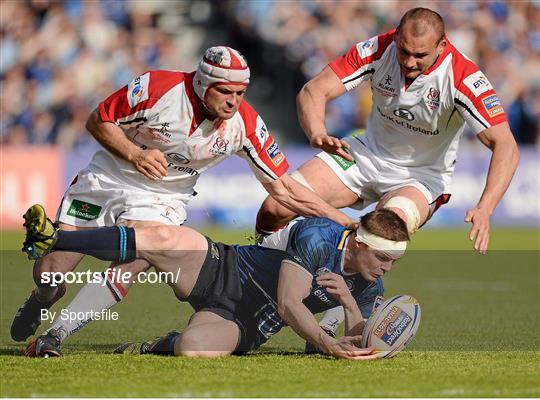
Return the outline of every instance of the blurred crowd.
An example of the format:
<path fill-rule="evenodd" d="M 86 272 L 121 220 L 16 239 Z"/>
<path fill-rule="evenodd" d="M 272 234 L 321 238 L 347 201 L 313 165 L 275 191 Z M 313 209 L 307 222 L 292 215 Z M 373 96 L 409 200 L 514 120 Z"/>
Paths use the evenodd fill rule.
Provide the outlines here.
<path fill-rule="evenodd" d="M 408 9 L 420 6 L 428 7 L 440 13 L 445 21 L 447 35 L 457 48 L 478 64 L 496 89 L 508 114 L 512 128 L 517 140 L 522 143 L 538 143 L 540 102 L 540 2 L 536 0 L 485 1 L 481 0 L 450 1 L 386 0 L 340 1 L 317 0 L 303 1 L 240 0 L 232 13 L 236 16 L 240 37 L 247 38 L 246 45 L 255 46 L 255 51 L 243 49 L 249 53 L 259 52 L 260 56 L 260 65 L 267 70 L 267 75 L 277 80 L 276 71 L 291 70 L 300 72 L 293 86 L 294 90 L 285 96 L 293 96 L 303 83 L 321 71 L 332 59 L 345 52 L 354 44 L 397 27 L 400 18 Z M 356 127 L 364 127 L 371 107 L 371 91 L 365 83 L 361 88 L 353 91 L 337 99 L 328 107 L 327 130 L 343 137 Z M 276 90 L 283 90 L 284 85 L 276 85 Z M 276 60 L 282 60 L 282 65 L 276 65 Z"/>
<path fill-rule="evenodd" d="M 256 77 L 250 90 L 255 103 L 274 111 L 278 120 L 294 120 L 294 97 L 304 82 L 316 74 L 331 60 L 355 43 L 395 27 L 401 15 L 410 8 L 424 4 L 440 12 L 446 23 L 448 36 L 458 48 L 479 64 L 497 90 L 508 113 L 514 134 L 520 143 L 538 143 L 540 100 L 540 3 L 536 1 L 448 1 L 440 2 L 398 1 L 338 1 L 322 0 L 300 1 L 241 0 L 227 2 L 200 0 L 174 1 L 170 0 L 5 0 L 0 3 L 0 138 L 1 144 L 57 144 L 66 150 L 93 143 L 84 126 L 88 114 L 108 95 L 144 71 L 158 68 L 192 70 L 208 40 L 207 30 L 223 30 L 221 41 L 236 47 L 246 55 Z M 328 127 L 330 132 L 342 136 L 365 124 L 371 106 L 370 89 L 365 85 L 333 102 L 328 108 Z M 295 131 L 298 140 L 306 140 Z"/>
<path fill-rule="evenodd" d="M 2 144 L 57 144 L 66 149 L 92 144 L 93 140 L 85 130 L 86 118 L 99 102 L 143 72 L 150 69 L 194 69 L 201 44 L 198 21 L 207 17 L 209 10 L 196 6 L 194 2 L 99 0 L 74 0 L 58 1 L 36 0 L 4 0 L 0 5 L 0 132 Z"/>

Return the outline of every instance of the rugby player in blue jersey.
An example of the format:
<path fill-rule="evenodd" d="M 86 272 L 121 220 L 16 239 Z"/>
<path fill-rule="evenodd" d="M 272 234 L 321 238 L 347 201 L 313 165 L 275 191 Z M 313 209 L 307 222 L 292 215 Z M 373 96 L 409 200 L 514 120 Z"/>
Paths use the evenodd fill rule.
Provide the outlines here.
<path fill-rule="evenodd" d="M 357 230 L 350 230 L 326 218 L 310 218 L 292 222 L 285 228 L 265 238 L 260 244 L 245 246 L 218 243 L 187 227 L 160 226 L 130 228 L 119 226 L 72 232 L 56 230 L 39 205 L 30 208 L 25 215 L 27 235 L 23 249 L 34 259 L 53 251 L 71 251 L 91 255 L 104 260 L 123 262 L 145 259 L 159 271 L 179 273 L 179 280 L 169 283 L 178 299 L 189 303 L 196 309 L 183 333 L 172 332 L 166 336 L 144 343 L 128 343 L 119 349 L 124 352 L 214 357 L 257 349 L 287 324 L 301 337 L 318 346 L 325 354 L 348 359 L 369 359 L 378 357 L 369 349 L 357 348 L 366 318 L 370 315 L 376 297 L 383 294 L 382 276 L 405 251 L 408 238 L 407 225 L 397 214 L 385 208 L 363 215 Z M 340 305 L 345 309 L 345 336 L 336 339 L 327 334 L 319 325 L 313 315 Z M 51 328 L 27 347 L 27 356 L 60 356 L 60 335 Z"/>

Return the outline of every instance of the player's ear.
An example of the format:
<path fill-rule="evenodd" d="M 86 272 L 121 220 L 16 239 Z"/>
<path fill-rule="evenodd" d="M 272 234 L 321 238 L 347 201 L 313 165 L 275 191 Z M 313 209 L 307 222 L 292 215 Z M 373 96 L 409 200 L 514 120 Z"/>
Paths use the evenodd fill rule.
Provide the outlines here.
<path fill-rule="evenodd" d="M 360 242 L 356 240 L 354 240 L 353 247 L 356 250 L 362 250 L 368 247 L 367 246 L 367 245 L 362 242 Z"/>
<path fill-rule="evenodd" d="M 443 38 L 439 43 L 437 49 L 438 56 L 439 55 L 441 55 L 444 51 L 446 47 L 447 43 L 446 39 L 443 36 Z"/>

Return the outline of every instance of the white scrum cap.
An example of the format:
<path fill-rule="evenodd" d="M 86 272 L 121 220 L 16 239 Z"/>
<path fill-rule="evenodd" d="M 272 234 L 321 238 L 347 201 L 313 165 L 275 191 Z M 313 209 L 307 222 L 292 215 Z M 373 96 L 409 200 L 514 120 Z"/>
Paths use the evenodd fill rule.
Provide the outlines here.
<path fill-rule="evenodd" d="M 194 89 L 199 98 L 204 102 L 206 93 L 210 87 L 220 83 L 249 85 L 250 71 L 246 61 L 242 54 L 238 51 L 229 47 L 223 46 L 216 46 L 207 49 L 199 64 L 195 74 L 193 83 Z"/>

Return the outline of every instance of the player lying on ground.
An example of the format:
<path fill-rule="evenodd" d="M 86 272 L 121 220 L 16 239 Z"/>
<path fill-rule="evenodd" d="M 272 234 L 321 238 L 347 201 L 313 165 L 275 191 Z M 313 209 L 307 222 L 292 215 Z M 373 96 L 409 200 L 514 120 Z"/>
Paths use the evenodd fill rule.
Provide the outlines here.
<path fill-rule="evenodd" d="M 365 318 L 369 317 L 376 297 L 383 294 L 382 276 L 405 251 L 408 238 L 406 224 L 391 210 L 380 210 L 363 215 L 358 230 L 352 231 L 326 218 L 311 218 L 293 222 L 282 230 L 266 237 L 260 244 L 245 246 L 216 243 L 191 228 L 165 226 L 132 228 L 114 227 L 74 232 L 59 231 L 47 220 L 42 208 L 36 204 L 25 214 L 27 237 L 23 250 L 33 257 L 40 257 L 51 251 L 70 251 L 91 255 L 104 260 L 116 261 L 123 257 L 127 260 L 143 259 L 160 271 L 180 273 L 180 280 L 169 283 L 178 299 L 189 302 L 196 310 L 183 334 L 171 334 L 157 341 L 138 346 L 140 352 L 163 352 L 171 354 L 193 356 L 219 356 L 256 349 L 287 324 L 301 337 L 315 344 L 327 354 L 350 359 L 368 359 L 378 357 L 368 349 L 360 349 L 355 346 L 362 332 Z M 345 311 L 345 337 L 333 339 L 320 328 L 313 314 L 342 305 Z M 57 329 L 51 329 L 39 337 L 28 346 L 26 354 L 31 356 L 60 355 L 61 336 Z"/>
<path fill-rule="evenodd" d="M 238 155 L 247 161 L 256 177 L 268 192 L 281 204 L 304 216 L 325 216 L 345 225 L 354 222 L 341 212 L 330 206 L 287 175 L 287 160 L 257 112 L 243 99 L 250 80 L 250 71 L 245 59 L 238 51 L 224 46 L 208 48 L 195 71 L 148 71 L 104 100 L 90 116 L 86 128 L 104 148 L 94 155 L 88 167 L 81 171 L 65 194 L 57 214 L 57 221 L 63 230 L 75 230 L 116 225 L 134 226 L 181 225 L 185 222 L 187 204 L 196 193 L 194 187 L 200 175 L 231 155 Z M 73 271 L 84 255 L 64 252 L 46 256 L 34 265 L 34 280 L 37 287 L 16 314 L 11 329 L 12 339 L 22 341 L 34 334 L 40 323 L 40 309 L 48 309 L 65 294 L 65 286 L 54 287 L 41 281 L 43 273 Z M 77 297 L 76 306 L 85 309 L 112 306 L 126 295 L 128 286 L 109 281 L 106 286 L 91 284 L 82 289 Z M 122 270 L 135 273 L 149 267 L 142 259 L 122 266 Z M 73 320 L 67 332 L 81 330 L 84 321 Z"/>
<path fill-rule="evenodd" d="M 489 218 L 508 187 L 518 164 L 519 152 L 500 101 L 493 87 L 477 66 L 450 43 L 445 34 L 444 22 L 439 14 L 426 8 L 414 8 L 405 13 L 396 29 L 352 46 L 347 53 L 333 61 L 302 88 L 297 98 L 299 120 L 312 146 L 325 150 L 291 174 L 336 208 L 349 207 L 361 209 L 378 201 L 377 207 L 393 209 L 407 224 L 410 234 L 416 232 L 450 196 L 451 183 L 460 139 L 466 124 L 492 152 L 485 188 L 476 206 L 467 212 L 464 221 L 473 223 L 469 236 L 479 253 L 486 253 L 489 241 Z M 325 108 L 327 102 L 353 89 L 366 80 L 371 82 L 373 105 L 364 136 L 349 137 L 342 140 L 329 136 L 325 126 Z M 278 229 L 297 215 L 268 197 L 262 206 L 257 219 L 257 230 L 262 233 Z M 338 312 L 328 318 L 328 328 L 335 327 L 341 317 Z"/>

